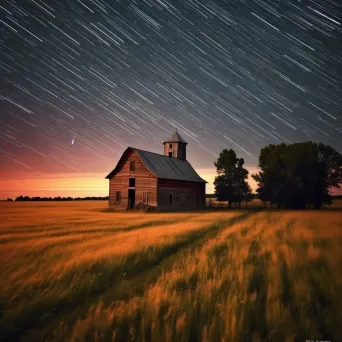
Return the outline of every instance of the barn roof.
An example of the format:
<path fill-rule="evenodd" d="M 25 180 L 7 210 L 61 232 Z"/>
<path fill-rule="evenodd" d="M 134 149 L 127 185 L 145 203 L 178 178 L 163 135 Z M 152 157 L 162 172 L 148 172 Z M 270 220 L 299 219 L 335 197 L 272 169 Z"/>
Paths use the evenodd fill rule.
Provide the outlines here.
<path fill-rule="evenodd" d="M 177 129 L 175 129 L 174 133 L 166 140 L 165 140 L 163 144 L 168 143 L 178 142 L 186 144 L 188 143 L 181 137 L 177 131 Z"/>
<path fill-rule="evenodd" d="M 106 179 L 110 179 L 116 171 L 121 160 L 128 151 L 131 150 L 137 153 L 148 170 L 152 173 L 158 178 L 163 179 L 186 181 L 202 183 L 208 183 L 200 177 L 192 167 L 188 161 L 176 158 L 158 154 L 142 150 L 132 147 L 128 147 L 123 154 L 114 170 L 107 175 Z"/>

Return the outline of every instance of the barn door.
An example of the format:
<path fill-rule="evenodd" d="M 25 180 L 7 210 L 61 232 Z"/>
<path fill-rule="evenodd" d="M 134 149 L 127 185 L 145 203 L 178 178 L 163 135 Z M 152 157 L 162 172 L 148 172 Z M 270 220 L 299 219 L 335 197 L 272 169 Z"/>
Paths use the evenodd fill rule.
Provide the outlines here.
<path fill-rule="evenodd" d="M 135 189 L 129 189 L 128 192 L 128 209 L 133 209 L 135 206 Z"/>

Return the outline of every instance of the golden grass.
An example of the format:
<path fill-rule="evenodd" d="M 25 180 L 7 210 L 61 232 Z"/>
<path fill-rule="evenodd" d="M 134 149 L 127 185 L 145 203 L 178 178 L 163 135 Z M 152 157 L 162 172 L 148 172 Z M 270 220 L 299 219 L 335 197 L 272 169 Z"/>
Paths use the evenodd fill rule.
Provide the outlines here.
<path fill-rule="evenodd" d="M 342 300 L 342 212 L 335 209 L 320 211 L 299 211 L 267 210 L 259 212 L 237 210 L 169 213 L 114 213 L 101 211 L 108 205 L 100 202 L 66 203 L 38 204 L 30 203 L 4 203 L 0 219 L 0 256 L 0 336 L 14 339 L 62 341 L 295 341 L 310 339 L 342 340 L 340 328 Z"/>
<path fill-rule="evenodd" d="M 0 298 L 7 298 L 5 321 L 26 319 L 32 310 L 44 311 L 63 302 L 67 305 L 76 305 L 82 302 L 82 295 L 99 295 L 108 288 L 109 284 L 117 284 L 122 278 L 121 274 L 129 267 L 133 275 L 151 264 L 156 263 L 199 236 L 203 229 L 204 233 L 215 223 L 236 216 L 238 213 L 204 213 L 200 212 L 162 213 L 115 213 L 102 211 L 107 207 L 107 203 L 96 202 L 72 203 L 35 203 L 31 203 L 2 203 L 4 209 L 1 213 L 0 240 L 1 265 Z M 24 306 L 23 298 L 27 298 Z M 22 211 L 19 216 L 20 207 Z M 193 236 L 192 232 L 198 234 Z"/>
<path fill-rule="evenodd" d="M 90 308 L 84 318 L 78 320 L 69 336 L 70 341 L 75 341 L 79 335 L 90 338 L 107 339 L 114 336 L 114 340 L 152 340 L 173 341 L 177 340 L 216 341 L 262 341 L 270 339 L 276 341 L 291 341 L 316 338 L 336 340 L 341 340 L 341 332 L 337 327 L 342 317 L 340 309 L 342 303 L 341 292 L 342 279 L 337 263 L 330 265 L 328 260 L 332 254 L 341 264 L 341 252 L 342 224 L 339 213 L 322 213 L 321 221 L 326 218 L 332 224 L 339 224 L 339 234 L 332 235 L 340 240 L 339 245 L 330 244 L 328 252 L 326 248 L 314 246 L 315 239 L 321 237 L 323 233 L 312 234 L 307 244 L 303 244 L 303 237 L 309 229 L 307 224 L 312 222 L 308 213 L 278 212 L 280 213 L 260 213 L 227 229 L 191 254 L 181 256 L 170 271 L 161 275 L 156 282 L 150 285 L 142 295 L 126 301 L 117 301 L 106 307 L 102 301 Z M 277 217 L 282 218 L 271 226 L 265 224 L 265 220 L 274 221 Z M 315 212 L 313 219 L 319 218 L 320 214 Z"/>

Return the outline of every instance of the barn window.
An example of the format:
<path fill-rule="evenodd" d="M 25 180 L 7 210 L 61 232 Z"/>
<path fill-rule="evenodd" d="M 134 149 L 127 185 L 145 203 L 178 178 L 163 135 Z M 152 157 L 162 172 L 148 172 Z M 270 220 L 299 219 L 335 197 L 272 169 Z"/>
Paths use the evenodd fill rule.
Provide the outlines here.
<path fill-rule="evenodd" d="M 129 178 L 129 187 L 135 187 L 135 178 Z"/>
<path fill-rule="evenodd" d="M 169 204 L 172 205 L 173 203 L 173 195 L 171 192 L 169 195 Z"/>
<path fill-rule="evenodd" d="M 143 203 L 149 204 L 148 203 L 148 192 L 143 192 Z"/>
<path fill-rule="evenodd" d="M 169 144 L 169 148 L 172 148 L 172 144 Z"/>
<path fill-rule="evenodd" d="M 172 157 L 173 153 L 171 152 L 169 152 L 169 157 Z"/>
<path fill-rule="evenodd" d="M 117 203 L 121 202 L 121 191 L 116 191 L 116 202 L 119 202 Z"/>
<path fill-rule="evenodd" d="M 133 160 L 134 161 L 130 161 L 130 171 L 135 171 L 135 161 Z"/>

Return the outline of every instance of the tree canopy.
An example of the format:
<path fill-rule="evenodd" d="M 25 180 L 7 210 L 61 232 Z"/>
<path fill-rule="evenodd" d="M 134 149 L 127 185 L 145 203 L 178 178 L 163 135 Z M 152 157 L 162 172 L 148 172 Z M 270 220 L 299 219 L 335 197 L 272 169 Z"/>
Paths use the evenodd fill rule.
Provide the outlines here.
<path fill-rule="evenodd" d="M 328 192 L 333 188 L 339 188 L 342 181 L 342 158 L 341 154 L 331 147 L 322 143 L 306 142 L 290 144 L 269 145 L 261 149 L 259 160 L 259 166 L 261 170 L 258 174 L 251 175 L 258 184 L 257 192 L 260 199 L 264 201 L 268 201 L 281 207 L 302 208 L 309 206 L 313 206 L 318 209 L 322 207 L 323 202 L 327 204 L 331 202 L 331 197 Z"/>
<path fill-rule="evenodd" d="M 215 179 L 214 184 L 216 197 L 220 201 L 228 201 L 228 206 L 231 207 L 232 203 L 237 203 L 240 205 L 243 200 L 247 200 L 251 193 L 251 188 L 247 182 L 248 172 L 244 167 L 243 169 L 244 162 L 243 158 L 238 159 L 235 152 L 231 149 L 230 150 L 224 149 L 220 154 L 217 160 L 214 164 L 217 170 L 218 175 Z"/>

